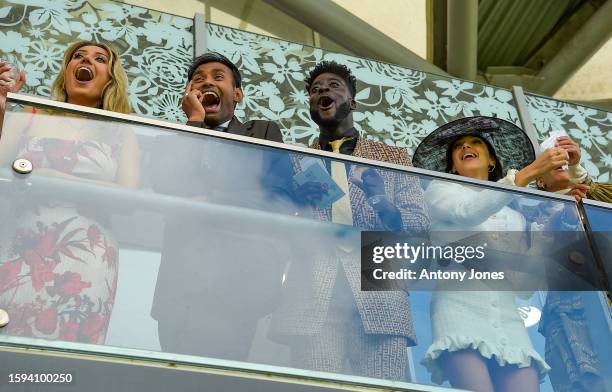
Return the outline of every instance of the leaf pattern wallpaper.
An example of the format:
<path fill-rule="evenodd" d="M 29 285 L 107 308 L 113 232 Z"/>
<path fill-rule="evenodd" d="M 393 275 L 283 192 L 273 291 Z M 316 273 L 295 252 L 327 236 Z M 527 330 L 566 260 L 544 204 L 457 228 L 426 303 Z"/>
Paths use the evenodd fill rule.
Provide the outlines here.
<path fill-rule="evenodd" d="M 193 20 L 116 2 L 92 0 L 1 0 L 0 5 L 0 56 L 15 66 L 26 71 L 26 85 L 22 92 L 44 96 L 50 96 L 50 87 L 61 66 L 62 57 L 65 50 L 71 43 L 82 40 L 110 42 L 119 52 L 130 83 L 130 102 L 134 111 L 142 115 L 159 117 L 182 122 L 185 118 L 180 106 L 180 101 L 183 95 L 187 69 L 193 56 Z"/>
<path fill-rule="evenodd" d="M 354 113 L 356 127 L 364 137 L 391 145 L 405 147 L 411 155 L 420 141 L 438 126 L 461 117 L 477 115 L 493 116 L 520 124 L 511 92 L 505 89 L 418 71 L 362 58 L 329 52 L 324 50 L 213 24 L 207 24 L 207 49 L 221 52 L 237 64 L 243 74 L 245 99 L 237 108 L 238 119 L 265 119 L 279 122 L 286 143 L 310 145 L 318 134 L 317 126 L 310 119 L 304 81 L 309 70 L 320 60 L 336 60 L 350 67 L 358 80 L 357 109 Z M 60 68 L 63 51 L 71 43 L 80 39 L 110 41 L 119 50 L 130 81 L 130 101 L 135 113 L 180 122 L 186 121 L 180 105 L 184 89 L 187 70 L 194 54 L 193 20 L 108 0 L 0 0 L 0 56 L 27 72 L 26 93 L 48 96 L 51 83 Z M 527 102 L 536 128 L 542 141 L 552 130 L 561 128 L 581 144 L 583 152 L 582 164 L 597 181 L 609 182 L 612 163 L 612 113 L 527 94 Z"/>
<path fill-rule="evenodd" d="M 560 101 L 545 97 L 527 94 L 526 98 L 529 110 L 540 140 L 545 140 L 552 131 L 562 129 L 574 140 L 580 144 L 582 151 L 581 163 L 594 179 L 599 182 L 609 182 L 612 169 L 612 113 L 601 110 Z"/>
<path fill-rule="evenodd" d="M 324 50 L 212 24 L 208 24 L 208 49 L 223 53 L 240 67 L 244 79 L 245 99 L 237 114 L 240 119 L 255 118 L 277 121 L 283 130 L 285 142 L 309 145 L 318 134 L 318 128 L 310 119 L 304 80 L 310 69 L 317 63 L 324 60 L 335 60 L 348 66 L 359 81 L 356 97 L 358 107 L 354 115 L 356 127 L 367 138 L 391 145 L 405 147 L 411 154 L 421 140 L 440 125 L 465 116 L 482 115 L 498 117 L 519 124 L 518 114 L 514 106 L 511 91 L 426 73 L 362 58 L 328 52 Z"/>

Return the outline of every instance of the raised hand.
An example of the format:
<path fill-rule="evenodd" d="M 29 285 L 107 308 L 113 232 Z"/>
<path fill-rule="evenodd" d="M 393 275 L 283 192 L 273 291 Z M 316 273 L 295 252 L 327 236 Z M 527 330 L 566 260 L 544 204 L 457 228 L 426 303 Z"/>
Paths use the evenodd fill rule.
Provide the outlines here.
<path fill-rule="evenodd" d="M 13 80 L 10 73 L 12 67 L 8 64 L 0 62 L 0 113 L 3 114 L 6 108 L 6 100 L 8 92 L 17 92 L 22 88 L 26 81 L 25 77 L 25 73 L 22 69 L 18 74 L 18 77 L 12 85 Z"/>
<path fill-rule="evenodd" d="M 186 115 L 187 115 L 188 121 L 204 121 L 206 114 L 206 112 L 202 103 L 203 95 L 200 91 L 196 89 L 192 89 L 192 82 L 190 81 L 186 87 L 185 94 L 182 100 L 182 108 Z"/>
<path fill-rule="evenodd" d="M 569 156 L 568 164 L 573 166 L 579 163 L 581 158 L 581 150 L 579 144 L 575 142 L 568 136 L 562 136 L 557 138 L 557 143 L 556 141 L 555 147 L 559 147 L 565 149 Z"/>
<path fill-rule="evenodd" d="M 327 194 L 328 192 L 320 182 L 308 181 L 298 187 L 295 191 L 295 197 L 297 202 L 302 205 L 309 205 L 313 207 L 320 201 L 322 200 L 323 196 Z"/>
<path fill-rule="evenodd" d="M 350 181 L 359 187 L 365 194 L 367 198 L 371 197 L 375 195 L 385 195 L 386 191 L 385 192 L 384 180 L 378 173 L 375 169 L 371 168 L 359 167 L 353 171 Z"/>
<path fill-rule="evenodd" d="M 516 174 L 515 183 L 518 186 L 525 186 L 538 177 L 550 171 L 565 165 L 568 165 L 569 157 L 568 153 L 564 148 L 558 147 L 552 147 L 554 148 L 547 149 L 530 164 L 526 167 L 522 169 Z"/>

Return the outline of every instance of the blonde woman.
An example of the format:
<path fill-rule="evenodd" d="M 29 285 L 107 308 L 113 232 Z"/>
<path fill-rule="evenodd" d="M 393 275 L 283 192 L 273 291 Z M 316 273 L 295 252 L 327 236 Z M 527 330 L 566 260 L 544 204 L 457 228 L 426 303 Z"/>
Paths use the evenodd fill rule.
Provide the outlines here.
<path fill-rule="evenodd" d="M 117 285 L 117 243 L 110 230 L 109 217 L 95 200 L 86 200 L 82 197 L 70 202 L 63 192 L 58 198 L 51 188 L 48 195 L 27 193 L 24 200 L 11 199 L 15 215 L 0 237 L 0 307 L 8 311 L 11 321 L 1 332 L 5 334 L 103 344 L 109 322 Z M 33 109 L 31 113 L 17 113 L 5 119 L 0 146 L 0 158 L 4 168 L 14 158 L 25 158 L 32 162 L 35 174 L 60 177 L 66 180 L 134 188 L 138 186 L 139 166 L 138 149 L 134 134 L 122 125 L 67 114 L 57 115 L 51 111 Z M 73 104 L 125 113 L 129 112 L 126 77 L 116 52 L 106 44 L 81 41 L 70 46 L 65 53 L 61 70 L 52 87 L 52 94 L 57 100 Z M 7 87 L 0 86 L 0 102 L 5 104 Z M 25 75 L 21 74 L 12 91 L 16 91 L 24 83 Z"/>

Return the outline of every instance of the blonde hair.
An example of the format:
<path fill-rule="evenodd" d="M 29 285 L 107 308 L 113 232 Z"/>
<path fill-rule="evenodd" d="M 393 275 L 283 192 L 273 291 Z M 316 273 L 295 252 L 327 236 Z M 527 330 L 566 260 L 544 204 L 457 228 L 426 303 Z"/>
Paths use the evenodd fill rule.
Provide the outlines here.
<path fill-rule="evenodd" d="M 86 46 L 95 46 L 106 50 L 110 55 L 109 63 L 110 79 L 102 91 L 101 103 L 101 109 L 122 113 L 130 113 L 131 109 L 129 103 L 127 77 L 118 55 L 114 49 L 105 43 L 99 43 L 87 41 L 80 41 L 71 45 L 64 54 L 61 70 L 54 81 L 51 88 L 51 95 L 56 99 L 63 102 L 67 102 L 66 79 L 65 72 L 68 64 L 71 60 L 74 53 L 80 48 Z"/>

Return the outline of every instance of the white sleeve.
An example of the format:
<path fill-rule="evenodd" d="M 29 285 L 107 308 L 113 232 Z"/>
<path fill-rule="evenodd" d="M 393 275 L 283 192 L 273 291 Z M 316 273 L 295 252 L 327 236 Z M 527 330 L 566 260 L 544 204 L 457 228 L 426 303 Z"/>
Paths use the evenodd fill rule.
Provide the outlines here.
<path fill-rule="evenodd" d="M 569 166 L 569 173 L 571 182 L 578 184 L 580 184 L 585 183 L 588 177 L 588 174 L 586 170 L 578 163 L 575 165 Z"/>
<path fill-rule="evenodd" d="M 485 221 L 492 215 L 499 211 L 511 201 L 513 197 L 511 193 L 507 191 L 484 189 L 480 191 L 471 190 L 468 186 L 447 182 L 438 181 L 434 180 L 426 190 L 425 197 L 429 210 L 432 221 L 437 220 L 446 221 L 456 225 L 475 226 Z M 514 184 L 514 176 L 510 175 L 498 182 Z"/>

